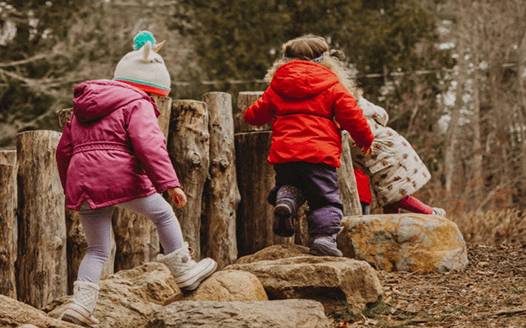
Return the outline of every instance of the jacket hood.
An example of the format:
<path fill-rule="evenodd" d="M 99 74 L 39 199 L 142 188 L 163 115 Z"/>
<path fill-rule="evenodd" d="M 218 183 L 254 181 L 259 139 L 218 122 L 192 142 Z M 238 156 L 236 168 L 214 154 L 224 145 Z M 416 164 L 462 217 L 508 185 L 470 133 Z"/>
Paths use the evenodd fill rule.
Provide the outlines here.
<path fill-rule="evenodd" d="M 358 105 L 363 111 L 363 115 L 369 119 L 372 119 L 383 126 L 387 126 L 388 121 L 389 117 L 385 109 L 381 107 L 370 102 L 361 96 L 358 100 Z"/>
<path fill-rule="evenodd" d="M 99 80 L 95 81 L 87 81 L 76 86 L 74 92 L 73 107 L 73 111 L 78 120 L 82 123 L 87 123 L 98 119 L 109 114 L 114 111 L 131 102 L 141 99 L 145 99 L 151 102 L 154 106 L 157 116 L 161 115 L 160 114 L 153 99 L 144 92 L 127 84 L 120 82 L 108 80 Z"/>
<path fill-rule="evenodd" d="M 318 64 L 306 61 L 296 60 L 292 60 L 278 68 L 271 82 L 272 89 L 279 95 L 286 98 L 301 99 L 311 97 L 329 88 L 339 82 L 338 78 L 330 69 Z"/>

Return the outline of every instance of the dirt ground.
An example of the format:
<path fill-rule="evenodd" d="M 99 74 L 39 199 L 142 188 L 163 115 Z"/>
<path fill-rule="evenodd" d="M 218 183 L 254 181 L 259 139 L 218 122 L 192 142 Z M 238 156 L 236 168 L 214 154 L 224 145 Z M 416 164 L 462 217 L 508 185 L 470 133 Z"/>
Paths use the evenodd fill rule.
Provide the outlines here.
<path fill-rule="evenodd" d="M 381 271 L 378 274 L 385 292 L 383 300 L 361 313 L 342 313 L 335 316 L 332 327 L 461 327 L 466 328 L 477 327 L 526 327 L 526 245 L 510 245 L 492 246 L 477 245 L 468 247 L 469 266 L 464 270 L 457 272 L 426 274 L 399 272 L 392 273 Z"/>

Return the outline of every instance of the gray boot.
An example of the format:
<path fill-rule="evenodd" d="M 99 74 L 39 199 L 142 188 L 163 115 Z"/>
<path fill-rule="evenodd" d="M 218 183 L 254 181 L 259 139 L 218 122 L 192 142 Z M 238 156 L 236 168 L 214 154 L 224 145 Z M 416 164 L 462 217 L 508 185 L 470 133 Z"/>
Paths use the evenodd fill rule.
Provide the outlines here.
<path fill-rule="evenodd" d="M 336 238 L 338 233 L 331 235 L 322 235 L 314 237 L 314 240 L 309 251 L 310 254 L 318 256 L 327 256 L 342 257 L 343 255 L 341 251 L 337 247 Z"/>
<path fill-rule="evenodd" d="M 183 247 L 167 255 L 159 254 L 157 257 L 157 261 L 166 265 L 174 277 L 180 289 L 185 290 L 193 290 L 197 288 L 199 284 L 216 270 L 217 264 L 213 259 L 209 258 L 203 259 L 197 263 L 193 260 L 189 251 L 187 243 L 183 243 Z"/>
<path fill-rule="evenodd" d="M 92 316 L 92 314 L 96 305 L 98 297 L 99 286 L 96 284 L 80 281 L 74 281 L 74 292 L 73 297 L 66 310 L 62 315 L 61 320 L 77 324 L 86 327 L 96 328 L 99 327 L 99 320 Z"/>

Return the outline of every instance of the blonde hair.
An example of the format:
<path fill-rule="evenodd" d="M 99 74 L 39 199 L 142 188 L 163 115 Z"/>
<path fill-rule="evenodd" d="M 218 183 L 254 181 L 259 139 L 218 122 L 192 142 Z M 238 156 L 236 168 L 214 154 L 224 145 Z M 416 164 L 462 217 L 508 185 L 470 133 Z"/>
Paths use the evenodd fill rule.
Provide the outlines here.
<path fill-rule="evenodd" d="M 282 45 L 283 58 L 276 61 L 266 74 L 265 80 L 270 83 L 277 69 L 291 60 L 302 60 L 311 61 L 314 59 L 318 60 L 321 56 L 322 59 L 315 62 L 331 70 L 337 76 L 339 80 L 354 97 L 358 97 L 359 90 L 357 89 L 356 82 L 349 76 L 343 60 L 345 57 L 342 51 L 336 50 L 330 50 L 329 46 L 325 40 L 319 36 L 308 34 L 288 41 Z"/>

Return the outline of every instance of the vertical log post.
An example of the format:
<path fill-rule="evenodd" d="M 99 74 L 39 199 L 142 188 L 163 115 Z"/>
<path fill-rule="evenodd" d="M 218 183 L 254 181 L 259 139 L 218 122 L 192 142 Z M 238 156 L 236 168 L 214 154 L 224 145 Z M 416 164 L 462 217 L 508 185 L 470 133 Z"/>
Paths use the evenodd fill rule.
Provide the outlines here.
<path fill-rule="evenodd" d="M 171 198 L 165 195 L 173 208 L 181 225 L 184 239 L 194 248 L 194 256 L 197 261 L 201 258 L 201 240 L 200 235 L 202 207 L 202 197 L 206 181 L 209 173 L 210 137 L 208 126 L 209 119 L 206 102 L 190 100 L 173 100 L 168 141 L 168 151 L 173 164 L 187 197 L 187 204 L 181 208 L 177 208 Z"/>
<path fill-rule="evenodd" d="M 347 131 L 342 131 L 342 144 L 341 167 L 337 169 L 338 185 L 341 199 L 344 207 L 343 210 L 343 215 L 345 216 L 362 215 L 361 207 L 357 187 L 356 178 L 355 178 L 350 146 L 351 137 Z"/>
<path fill-rule="evenodd" d="M 79 266 L 85 254 L 86 254 L 88 245 L 85 233 L 80 220 L 80 217 L 77 211 L 65 208 L 65 214 L 67 237 L 67 260 L 68 282 L 68 294 L 72 294 L 73 290 L 73 282 L 77 279 Z M 116 251 L 115 236 L 112 228 L 111 235 L 111 250 L 110 255 L 103 268 L 101 275 L 101 277 L 114 273 L 114 267 Z M 70 120 L 73 113 L 73 108 L 57 110 L 55 113 L 57 128 L 61 133 L 65 126 Z"/>
<path fill-rule="evenodd" d="M 65 200 L 58 172 L 55 158 L 56 150 L 61 134 L 55 131 L 39 130 L 17 134 L 17 155 L 19 166 L 18 174 L 19 202 L 19 215 L 18 219 L 19 241 L 17 264 L 18 271 L 17 282 L 17 288 L 18 300 L 35 307 L 41 308 L 52 300 L 67 294 L 67 269 L 65 213 L 64 215 Z"/>
<path fill-rule="evenodd" d="M 15 265 L 17 248 L 16 243 L 17 239 L 15 234 L 16 230 L 17 187 L 17 177 L 18 165 L 4 164 L 0 159 L 0 236 L 3 236 L 0 240 L 0 294 L 17 299 L 16 290 Z"/>
<path fill-rule="evenodd" d="M 262 96 L 262 92 L 240 92 L 238 102 L 238 111 L 236 117 L 236 129 L 235 140 L 237 176 L 239 190 L 241 197 L 237 213 L 237 239 L 239 256 L 252 254 L 268 246 L 279 244 L 294 244 L 294 237 L 282 237 L 275 235 L 272 228 L 274 219 L 273 208 L 267 201 L 268 195 L 275 183 L 275 173 L 272 166 L 268 164 L 267 158 L 270 150 L 271 140 L 271 124 L 260 127 L 247 125 L 243 118 L 243 114 L 249 106 Z"/>
<path fill-rule="evenodd" d="M 0 150 L 0 164 L 13 165 L 17 164 L 17 160 L 16 156 L 17 152 L 16 150 Z"/>
<path fill-rule="evenodd" d="M 219 270 L 235 262 L 238 254 L 236 236 L 236 210 L 241 197 L 237 186 L 234 133 L 234 122 L 232 114 L 232 98 L 230 94 L 221 92 L 211 92 L 203 95 L 202 100 L 207 104 L 209 116 L 210 150 L 210 176 L 204 192 L 204 218 L 203 222 L 204 230 L 201 242 L 204 256 L 209 256 L 217 260 Z"/>

